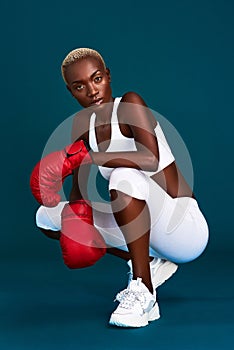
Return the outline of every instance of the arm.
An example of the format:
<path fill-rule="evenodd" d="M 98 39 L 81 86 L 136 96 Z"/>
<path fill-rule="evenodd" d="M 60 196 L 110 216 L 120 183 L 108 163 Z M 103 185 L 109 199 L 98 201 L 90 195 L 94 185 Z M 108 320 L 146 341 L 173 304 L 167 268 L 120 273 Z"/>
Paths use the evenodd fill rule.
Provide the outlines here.
<path fill-rule="evenodd" d="M 82 165 L 82 167 L 76 168 L 73 173 L 72 186 L 69 198 L 69 201 L 72 202 L 81 199 L 88 199 L 87 188 L 89 174 L 90 170 L 90 166 L 88 165 Z"/>
<path fill-rule="evenodd" d="M 92 159 L 94 164 L 113 168 L 120 167 L 127 167 L 139 169 L 147 171 L 156 171 L 158 167 L 159 156 L 157 139 L 156 138 L 153 125 L 156 122 L 146 105 L 140 96 L 133 92 L 129 92 L 124 95 L 121 101 L 121 103 L 118 109 L 118 116 L 119 122 L 125 125 L 129 128 L 131 134 L 135 141 L 137 151 L 123 152 L 92 152 Z"/>
<path fill-rule="evenodd" d="M 72 202 L 81 199 L 88 199 L 87 188 L 88 180 L 91 166 L 87 164 L 77 168 L 73 171 L 72 186 L 69 197 L 69 201 Z M 88 144 L 88 123 L 90 116 L 86 110 L 82 110 L 77 113 L 74 118 L 73 121 L 71 136 L 71 141 L 74 142 L 77 140 L 85 140 Z"/>

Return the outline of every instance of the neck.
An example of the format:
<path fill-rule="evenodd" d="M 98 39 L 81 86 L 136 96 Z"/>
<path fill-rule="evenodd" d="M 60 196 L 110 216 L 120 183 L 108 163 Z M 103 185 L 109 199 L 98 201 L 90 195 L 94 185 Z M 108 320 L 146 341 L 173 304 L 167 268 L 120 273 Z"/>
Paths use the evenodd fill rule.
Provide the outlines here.
<path fill-rule="evenodd" d="M 108 124 L 110 123 L 113 109 L 114 102 L 114 98 L 112 98 L 110 102 L 105 104 L 106 105 L 100 106 L 103 108 L 98 108 L 95 112 L 96 116 L 96 120 L 98 123 L 99 124 Z"/>

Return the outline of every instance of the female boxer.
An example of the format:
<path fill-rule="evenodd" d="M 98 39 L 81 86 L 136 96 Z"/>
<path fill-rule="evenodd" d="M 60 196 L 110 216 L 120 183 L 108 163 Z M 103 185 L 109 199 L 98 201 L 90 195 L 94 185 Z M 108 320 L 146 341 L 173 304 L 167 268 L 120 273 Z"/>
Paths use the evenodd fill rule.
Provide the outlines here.
<path fill-rule="evenodd" d="M 62 75 L 68 90 L 83 108 L 74 119 L 72 135 L 72 141 L 82 145 L 82 157 L 70 167 L 66 174 L 73 172 L 73 184 L 68 203 L 62 202 L 53 207 L 40 206 L 36 216 L 36 221 L 39 228 L 48 236 L 59 240 L 63 237 L 62 245 L 65 263 L 71 268 L 80 267 L 76 260 L 80 250 L 78 233 L 67 218 L 81 214 L 80 206 L 87 198 L 87 181 L 91 164 L 97 165 L 101 173 L 109 182 L 110 203 L 92 203 L 94 226 L 104 239 L 106 251 L 128 261 L 130 276 L 127 288 L 117 294 L 118 306 L 109 319 L 110 324 L 125 327 L 141 327 L 160 317 L 156 294 L 156 288 L 166 281 L 177 270 L 177 263 L 183 263 L 197 258 L 205 249 L 208 239 L 208 226 L 191 189 L 180 172 L 160 125 L 155 119 L 141 96 L 134 92 L 126 92 L 120 97 L 112 97 L 110 70 L 106 66 L 104 60 L 97 51 L 86 48 L 80 48 L 70 52 L 65 58 L 62 64 Z M 61 216 L 63 225 L 71 235 L 61 233 Z M 71 156 L 69 151 L 62 156 L 69 160 Z M 64 243 L 68 236 L 72 241 Z"/>

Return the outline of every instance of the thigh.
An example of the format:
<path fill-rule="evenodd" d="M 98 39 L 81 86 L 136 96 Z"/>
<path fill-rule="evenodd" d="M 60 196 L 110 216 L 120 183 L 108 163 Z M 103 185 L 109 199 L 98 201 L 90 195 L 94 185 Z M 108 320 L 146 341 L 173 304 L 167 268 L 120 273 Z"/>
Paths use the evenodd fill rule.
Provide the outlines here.
<path fill-rule="evenodd" d="M 150 253 L 151 255 L 177 262 L 185 262 L 193 260 L 203 252 L 207 244 L 208 238 L 208 227 L 205 219 L 198 206 L 197 201 L 190 197 L 172 198 L 154 181 L 141 172 L 135 169 L 121 168 L 117 168 L 112 173 L 109 185 L 109 190 L 114 189 L 118 190 L 130 196 L 146 201 L 149 209 L 151 221 L 150 246 Z M 109 203 L 94 203 L 94 224 L 103 236 L 108 245 L 122 249 L 128 250 L 122 233 L 116 222 Z"/>
<path fill-rule="evenodd" d="M 200 210 L 196 201 L 193 198 L 185 197 L 172 199 L 169 204 L 168 208 L 165 206 L 158 221 L 155 223 L 151 229 L 150 245 L 152 249 L 156 251 L 158 254 L 166 259 L 179 263 L 191 261 L 197 258 L 204 250 L 208 241 L 208 226 L 204 217 Z"/>

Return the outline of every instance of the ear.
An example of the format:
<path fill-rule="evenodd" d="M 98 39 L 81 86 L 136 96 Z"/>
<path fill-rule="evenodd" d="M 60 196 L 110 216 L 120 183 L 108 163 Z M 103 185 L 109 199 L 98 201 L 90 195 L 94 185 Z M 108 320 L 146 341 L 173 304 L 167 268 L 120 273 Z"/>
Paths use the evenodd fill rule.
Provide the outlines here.
<path fill-rule="evenodd" d="M 111 82 L 111 76 L 110 69 L 108 68 L 106 68 L 106 73 L 108 77 L 108 81 Z"/>

